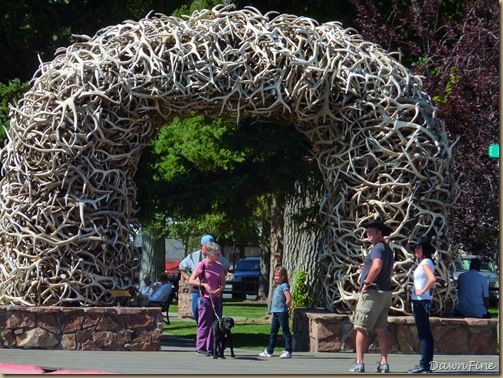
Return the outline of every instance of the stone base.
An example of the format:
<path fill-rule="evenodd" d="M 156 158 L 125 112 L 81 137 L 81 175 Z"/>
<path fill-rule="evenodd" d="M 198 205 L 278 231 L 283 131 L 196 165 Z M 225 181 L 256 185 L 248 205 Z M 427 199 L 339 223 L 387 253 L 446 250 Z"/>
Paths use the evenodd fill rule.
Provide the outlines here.
<path fill-rule="evenodd" d="M 0 348 L 52 349 L 75 350 L 149 351 L 160 351 L 160 341 L 162 334 L 162 314 L 160 308 L 122 307 L 29 307 L 8 305 L 10 306 L 0 306 Z"/>
<path fill-rule="evenodd" d="M 293 351 L 328 352 L 355 351 L 355 331 L 348 315 L 339 315 L 320 309 L 295 308 L 293 314 Z M 430 322 L 435 344 L 435 354 L 445 354 L 492 355 L 497 354 L 497 341 L 498 319 L 454 318 L 447 318 L 431 317 Z M 391 339 L 391 353 L 420 353 L 420 342 L 414 320 L 412 316 L 389 316 L 388 320 Z M 368 350 L 372 352 L 378 352 L 379 348 L 376 336 L 371 333 Z"/>

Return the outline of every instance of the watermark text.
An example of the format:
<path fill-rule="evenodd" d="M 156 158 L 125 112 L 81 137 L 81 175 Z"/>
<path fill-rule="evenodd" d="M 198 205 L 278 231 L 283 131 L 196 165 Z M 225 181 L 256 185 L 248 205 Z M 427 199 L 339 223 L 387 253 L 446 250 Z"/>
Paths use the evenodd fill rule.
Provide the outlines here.
<path fill-rule="evenodd" d="M 492 362 L 469 361 L 467 362 L 444 362 L 432 361 L 430 365 L 431 371 L 466 371 L 470 372 L 483 371 L 493 371 L 498 369 L 498 365 Z"/>

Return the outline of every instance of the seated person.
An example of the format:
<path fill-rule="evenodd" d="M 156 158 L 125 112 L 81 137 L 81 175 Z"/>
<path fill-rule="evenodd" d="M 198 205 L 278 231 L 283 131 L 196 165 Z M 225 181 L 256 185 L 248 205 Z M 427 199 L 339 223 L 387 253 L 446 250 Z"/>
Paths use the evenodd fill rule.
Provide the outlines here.
<path fill-rule="evenodd" d="M 458 278 L 458 305 L 456 309 L 457 314 L 467 317 L 484 318 L 490 318 L 490 314 L 488 313 L 489 303 L 489 283 L 486 277 L 479 273 L 481 265 L 481 259 L 475 258 L 470 261 L 470 271 L 460 274 Z"/>
<path fill-rule="evenodd" d="M 148 301 L 147 306 L 159 306 L 159 302 L 163 303 L 167 303 L 169 301 L 173 288 L 172 284 L 169 281 L 168 275 L 165 273 L 160 274 L 160 282 L 156 282 L 153 286 L 153 290 L 152 294 L 148 297 Z"/>
<path fill-rule="evenodd" d="M 153 286 L 154 284 L 151 280 L 151 279 L 149 275 L 145 275 L 143 280 L 140 285 L 139 290 L 136 296 L 133 301 L 133 306 L 145 306 L 148 302 L 148 297 L 152 294 L 153 290 Z"/>

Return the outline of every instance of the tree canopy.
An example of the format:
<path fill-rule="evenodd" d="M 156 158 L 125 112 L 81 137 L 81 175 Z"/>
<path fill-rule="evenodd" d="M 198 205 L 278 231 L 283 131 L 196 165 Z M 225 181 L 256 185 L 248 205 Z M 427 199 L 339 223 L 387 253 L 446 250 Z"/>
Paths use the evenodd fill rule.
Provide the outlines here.
<path fill-rule="evenodd" d="M 309 156 L 309 143 L 291 126 L 282 126 L 246 121 L 236 124 L 226 122 L 221 119 L 210 119 L 205 116 L 199 116 L 186 120 L 178 119 L 162 129 L 154 143 L 146 152 L 147 158 L 142 159 L 142 165 L 136 178 L 139 185 L 139 198 L 141 210 L 140 218 L 152 218 L 157 212 L 166 213 L 178 220 L 192 218 L 199 218 L 204 214 L 219 214 L 212 226 L 224 235 L 232 234 L 244 237 L 249 236 L 249 227 L 256 228 L 253 222 L 261 217 L 261 213 L 268 205 L 270 196 L 284 196 L 294 191 L 294 183 L 319 174 L 315 162 Z M 147 189 L 149 193 L 141 193 Z"/>
<path fill-rule="evenodd" d="M 39 58 L 43 61 L 52 60 L 54 52 L 60 47 L 67 46 L 77 41 L 76 35 L 86 35 L 93 36 L 101 29 L 107 26 L 118 24 L 128 19 L 138 19 L 144 17 L 151 11 L 169 14 L 185 3 L 184 1 L 154 0 L 130 0 L 126 1 L 116 0 L 3 0 L 0 4 L 1 21 L 0 26 L 0 48 L 2 52 L 0 56 L 0 83 L 16 78 L 25 81 L 31 79 L 39 64 Z"/>

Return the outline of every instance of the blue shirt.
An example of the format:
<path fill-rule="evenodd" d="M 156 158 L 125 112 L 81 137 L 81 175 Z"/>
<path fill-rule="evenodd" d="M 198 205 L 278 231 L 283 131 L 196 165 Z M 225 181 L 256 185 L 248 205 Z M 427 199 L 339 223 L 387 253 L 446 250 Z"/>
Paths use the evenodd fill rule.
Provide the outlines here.
<path fill-rule="evenodd" d="M 460 274 L 458 278 L 458 303 L 457 310 L 461 315 L 469 317 L 483 317 L 487 312 L 484 304 L 483 297 L 488 298 L 489 296 L 488 279 L 477 271 L 472 269 L 467 272 Z"/>
<path fill-rule="evenodd" d="M 270 312 L 273 313 L 286 312 L 288 311 L 288 307 L 286 305 L 286 297 L 284 293 L 284 291 L 289 291 L 290 289 L 289 284 L 287 283 L 283 283 L 279 285 L 278 285 L 274 291 L 271 305 L 271 309 Z"/>
<path fill-rule="evenodd" d="M 167 302 L 167 301 L 172 290 L 172 284 L 168 282 L 168 283 L 165 284 L 159 287 L 150 295 L 148 299 L 149 301 L 160 302 Z"/>

